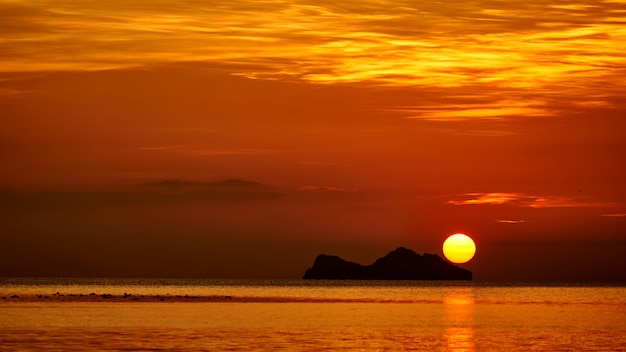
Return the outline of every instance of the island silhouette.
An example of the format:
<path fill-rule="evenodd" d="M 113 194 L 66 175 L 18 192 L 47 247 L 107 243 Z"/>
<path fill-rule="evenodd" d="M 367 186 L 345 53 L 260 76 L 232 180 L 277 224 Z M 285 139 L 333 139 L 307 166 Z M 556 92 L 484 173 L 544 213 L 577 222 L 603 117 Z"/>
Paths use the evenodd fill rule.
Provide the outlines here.
<path fill-rule="evenodd" d="M 337 256 L 322 254 L 317 256 L 312 267 L 306 270 L 303 279 L 335 280 L 472 280 L 472 272 L 454 265 L 448 262 L 436 254 L 425 253 L 421 255 L 407 248 L 399 247 L 373 263 L 367 266 L 345 260 Z"/>

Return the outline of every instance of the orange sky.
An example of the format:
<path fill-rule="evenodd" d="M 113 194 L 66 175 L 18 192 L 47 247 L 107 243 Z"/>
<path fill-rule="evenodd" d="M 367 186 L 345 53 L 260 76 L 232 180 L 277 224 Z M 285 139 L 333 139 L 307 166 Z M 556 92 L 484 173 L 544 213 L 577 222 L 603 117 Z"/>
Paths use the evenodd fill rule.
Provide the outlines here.
<path fill-rule="evenodd" d="M 480 280 L 626 280 L 626 190 L 624 186 L 626 132 L 626 0 L 525 2 L 483 1 L 342 1 L 224 1 L 198 2 L 112 1 L 77 4 L 72 1 L 0 1 L 0 276 L 152 276 L 298 278 L 320 252 L 367 264 L 398 246 L 441 255 L 441 244 L 448 234 L 465 231 L 475 239 L 478 249 L 475 259 L 464 265 Z M 226 179 L 242 179 L 259 184 L 214 184 Z"/>

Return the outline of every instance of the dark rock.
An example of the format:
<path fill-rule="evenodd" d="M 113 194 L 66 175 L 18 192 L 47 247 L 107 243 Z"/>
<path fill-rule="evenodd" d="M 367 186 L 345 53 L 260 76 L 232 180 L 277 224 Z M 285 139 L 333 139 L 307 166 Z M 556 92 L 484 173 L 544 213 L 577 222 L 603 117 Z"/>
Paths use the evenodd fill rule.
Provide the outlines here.
<path fill-rule="evenodd" d="M 367 279 L 370 275 L 368 268 L 357 263 L 345 261 L 345 260 L 337 256 L 332 256 L 321 254 L 315 260 L 313 267 L 307 270 L 303 278 L 306 279 Z"/>
<path fill-rule="evenodd" d="M 350 280 L 472 280 L 472 272 L 449 263 L 437 255 L 427 253 L 420 255 L 409 249 L 400 247 L 368 266 L 346 261 L 340 257 L 321 254 L 317 257 L 312 267 L 306 270 L 303 279 Z"/>

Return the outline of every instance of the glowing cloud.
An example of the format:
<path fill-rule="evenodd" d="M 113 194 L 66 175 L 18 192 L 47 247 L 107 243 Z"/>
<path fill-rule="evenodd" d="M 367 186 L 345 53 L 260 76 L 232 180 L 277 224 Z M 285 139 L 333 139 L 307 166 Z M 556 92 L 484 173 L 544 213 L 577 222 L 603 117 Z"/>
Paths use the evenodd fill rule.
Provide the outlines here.
<path fill-rule="evenodd" d="M 529 195 L 522 193 L 465 193 L 462 197 L 466 199 L 449 200 L 445 203 L 455 205 L 493 205 L 512 204 L 520 207 L 541 208 L 572 207 L 614 207 L 621 204 L 602 202 L 592 202 L 573 197 L 555 196 L 543 196 Z M 500 222 L 508 222 L 505 220 L 497 220 Z"/>
<path fill-rule="evenodd" d="M 524 198 L 524 194 L 514 193 L 467 193 L 466 196 L 471 196 L 471 199 L 457 200 L 451 200 L 447 202 L 448 204 L 459 205 L 466 205 L 489 204 L 503 204 L 515 201 Z"/>
<path fill-rule="evenodd" d="M 148 4 L 107 1 L 84 6 L 71 2 L 46 0 L 35 3 L 10 2 L 4 12 L 0 32 L 0 72 L 71 71 L 140 67 L 179 62 L 203 62 L 231 74 L 256 79 L 307 81 L 322 84 L 362 82 L 377 86 L 394 86 L 461 90 L 479 95 L 481 91 L 498 92 L 507 97 L 532 96 L 543 103 L 556 98 L 563 102 L 593 106 L 610 106 L 611 97 L 619 97 L 626 88 L 623 78 L 626 61 L 621 44 L 626 41 L 622 1 L 601 1 L 593 4 L 554 5 L 548 2 L 530 7 L 507 2 L 478 5 L 456 1 L 454 6 L 444 6 L 439 2 L 420 2 L 419 7 L 412 1 L 367 1 L 351 4 L 349 12 L 333 3 L 268 1 L 260 2 L 231 2 L 216 6 L 202 6 L 190 1 L 178 1 L 175 6 L 152 6 Z M 415 107 L 411 117 L 437 120 L 545 116 L 554 113 L 540 104 L 527 106 L 486 103 L 477 99 L 469 107 L 446 110 Z M 5 23 L 21 23 L 16 27 Z"/>
<path fill-rule="evenodd" d="M 416 118 L 435 121 L 459 121 L 473 119 L 498 120 L 517 116 L 534 117 L 542 117 L 554 115 L 555 112 L 550 110 L 545 107 L 545 102 L 530 99 L 517 101 L 506 99 L 488 103 L 480 102 L 475 102 L 463 104 L 454 104 L 406 107 L 400 107 L 392 109 L 386 109 L 385 112 L 393 112 L 402 114 L 409 118 Z"/>
<path fill-rule="evenodd" d="M 513 224 L 518 224 L 523 223 L 526 221 L 524 220 L 504 220 L 500 219 L 502 220 L 495 220 L 500 223 Z"/>

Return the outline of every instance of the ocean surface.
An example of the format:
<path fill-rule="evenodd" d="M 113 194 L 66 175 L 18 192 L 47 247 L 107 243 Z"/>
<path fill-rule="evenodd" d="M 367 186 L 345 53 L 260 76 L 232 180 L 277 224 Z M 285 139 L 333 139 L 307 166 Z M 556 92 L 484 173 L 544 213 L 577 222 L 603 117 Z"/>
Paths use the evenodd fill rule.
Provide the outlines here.
<path fill-rule="evenodd" d="M 63 350 L 152 351 L 245 351 L 488 351 L 510 350 L 529 351 L 615 351 L 626 350 L 626 285 L 495 283 L 441 281 L 317 281 L 295 280 L 205 280 L 151 279 L 45 279 L 1 278 L 0 283 L 0 351 L 59 351 Z"/>

